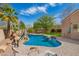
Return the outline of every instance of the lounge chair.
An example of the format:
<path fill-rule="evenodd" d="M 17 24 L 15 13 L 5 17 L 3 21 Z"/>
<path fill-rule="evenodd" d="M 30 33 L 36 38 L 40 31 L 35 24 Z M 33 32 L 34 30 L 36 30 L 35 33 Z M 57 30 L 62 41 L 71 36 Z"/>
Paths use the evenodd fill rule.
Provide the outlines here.
<path fill-rule="evenodd" d="M 29 50 L 30 51 L 26 54 L 29 55 L 32 53 L 35 53 L 35 51 L 38 55 L 39 53 L 39 49 L 36 47 L 30 47 Z"/>
<path fill-rule="evenodd" d="M 46 51 L 39 55 L 44 56 L 57 56 L 57 54 L 48 50 L 49 51 Z"/>
<path fill-rule="evenodd" d="M 12 47 L 13 55 L 14 56 L 16 56 L 16 53 L 19 53 L 16 49 Z"/>

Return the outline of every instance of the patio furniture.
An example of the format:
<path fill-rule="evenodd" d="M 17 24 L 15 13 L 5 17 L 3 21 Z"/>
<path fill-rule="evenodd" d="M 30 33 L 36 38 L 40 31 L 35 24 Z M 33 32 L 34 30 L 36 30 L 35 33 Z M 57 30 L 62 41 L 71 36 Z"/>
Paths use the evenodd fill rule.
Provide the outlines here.
<path fill-rule="evenodd" d="M 36 52 L 36 54 L 39 54 L 39 50 L 38 47 L 30 47 L 29 52 L 26 54 L 29 55 Z"/>
<path fill-rule="evenodd" d="M 46 51 L 40 54 L 40 56 L 57 56 L 57 54 L 53 52 L 48 50 L 49 51 Z"/>
<path fill-rule="evenodd" d="M 16 56 L 16 53 L 20 53 L 13 47 L 11 47 L 13 52 L 13 56 Z"/>

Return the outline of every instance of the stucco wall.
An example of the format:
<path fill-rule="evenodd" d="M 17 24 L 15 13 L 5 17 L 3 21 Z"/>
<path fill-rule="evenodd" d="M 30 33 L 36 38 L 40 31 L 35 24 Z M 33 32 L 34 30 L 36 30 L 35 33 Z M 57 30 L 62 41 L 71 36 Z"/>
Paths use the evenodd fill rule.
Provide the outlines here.
<path fill-rule="evenodd" d="M 72 26 L 74 24 L 78 24 L 79 27 L 79 10 L 78 12 L 73 15 L 72 15 L 71 20 Z M 72 39 L 76 39 L 79 40 L 79 34 L 78 30 L 76 30 L 72 29 L 71 36 Z"/>
<path fill-rule="evenodd" d="M 74 23 L 75 24 L 79 24 L 79 10 L 75 12 L 73 12 L 75 13 L 71 15 L 69 16 L 68 16 L 62 24 L 62 36 L 73 39 L 77 40 L 75 39 L 79 40 L 79 34 L 78 30 L 74 30 L 73 27 Z M 71 33 L 68 33 L 67 30 L 70 26 L 71 28 Z M 79 26 L 79 25 L 78 25 L 78 26 Z"/>
<path fill-rule="evenodd" d="M 67 32 L 68 29 L 71 24 L 70 17 L 68 17 L 64 22 L 63 24 L 62 22 L 62 36 L 66 37 L 70 37 L 70 34 L 68 33 Z"/>

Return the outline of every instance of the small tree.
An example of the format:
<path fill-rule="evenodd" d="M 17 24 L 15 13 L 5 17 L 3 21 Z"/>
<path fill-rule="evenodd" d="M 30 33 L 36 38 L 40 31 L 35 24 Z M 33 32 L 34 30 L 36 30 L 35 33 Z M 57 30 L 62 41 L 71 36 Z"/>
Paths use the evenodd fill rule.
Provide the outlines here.
<path fill-rule="evenodd" d="M 39 23 L 38 21 L 34 23 L 33 26 L 35 32 L 38 32 L 42 27 L 40 23 L 40 21 Z"/>
<path fill-rule="evenodd" d="M 41 17 L 34 23 L 34 29 L 37 30 L 41 30 L 41 28 L 44 32 L 45 33 L 49 33 L 52 28 L 53 27 L 55 23 L 53 15 L 52 17 L 47 15 L 45 15 Z"/>
<path fill-rule="evenodd" d="M 29 33 L 33 33 L 33 31 L 34 33 L 33 28 L 30 28 L 26 31 Z"/>
<path fill-rule="evenodd" d="M 25 26 L 24 22 L 20 21 L 20 29 L 22 30 L 26 29 L 26 24 Z"/>

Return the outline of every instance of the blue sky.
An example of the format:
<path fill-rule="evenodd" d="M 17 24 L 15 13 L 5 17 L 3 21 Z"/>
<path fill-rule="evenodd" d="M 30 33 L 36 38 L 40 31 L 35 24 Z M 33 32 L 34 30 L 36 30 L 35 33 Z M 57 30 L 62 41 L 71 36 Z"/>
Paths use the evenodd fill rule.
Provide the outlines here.
<path fill-rule="evenodd" d="M 20 21 L 21 20 L 27 25 L 31 25 L 36 21 L 37 21 L 38 18 L 44 15 L 48 15 L 56 17 L 55 22 L 56 20 L 56 23 L 60 24 L 62 20 L 60 16 L 62 14 L 63 10 L 67 8 L 69 5 L 70 4 L 64 3 L 66 4 L 62 3 L 12 3 L 14 4 L 9 4 L 19 13 L 18 17 Z M 79 4 L 75 4 L 74 3 L 75 7 L 73 6 L 74 9 L 72 10 L 79 9 Z"/>

